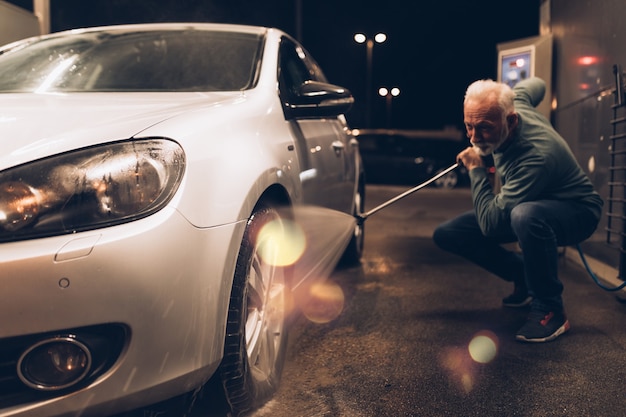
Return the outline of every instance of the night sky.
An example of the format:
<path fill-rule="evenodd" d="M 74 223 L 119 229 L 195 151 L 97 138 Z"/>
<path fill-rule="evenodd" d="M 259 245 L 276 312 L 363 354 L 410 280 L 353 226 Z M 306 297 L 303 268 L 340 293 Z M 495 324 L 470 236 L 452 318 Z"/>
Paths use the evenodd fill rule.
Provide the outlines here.
<path fill-rule="evenodd" d="M 376 44 L 373 49 L 372 119 L 369 127 L 387 127 L 409 129 L 438 129 L 448 125 L 462 126 L 462 96 L 467 85 L 478 78 L 493 78 L 497 76 L 497 43 L 538 35 L 540 0 L 524 0 L 513 2 L 498 0 L 480 0 L 473 2 L 465 0 L 432 1 L 416 0 L 387 0 L 378 2 L 359 0 L 73 0 L 51 0 L 51 31 L 57 31 L 86 26 L 144 22 L 187 21 L 236 23 L 278 27 L 299 39 L 320 64 L 330 82 L 349 88 L 356 97 L 357 103 L 347 116 L 352 127 L 365 127 L 366 65 L 366 47 L 353 42 L 353 33 L 362 32 L 372 36 L 378 32 L 385 32 L 389 39 L 383 44 Z M 393 99 L 391 125 L 387 126 L 386 100 L 376 94 L 379 86 L 400 87 L 401 95 Z M 32 9 L 31 0 L 10 0 L 15 4 Z M 297 10 L 303 11 L 299 20 Z"/>

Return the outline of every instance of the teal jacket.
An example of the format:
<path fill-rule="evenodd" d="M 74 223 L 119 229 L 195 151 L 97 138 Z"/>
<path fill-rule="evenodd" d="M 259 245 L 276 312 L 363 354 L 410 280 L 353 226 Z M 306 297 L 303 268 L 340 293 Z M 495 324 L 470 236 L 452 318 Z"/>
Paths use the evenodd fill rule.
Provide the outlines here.
<path fill-rule="evenodd" d="M 515 109 L 519 116 L 519 122 L 512 139 L 493 153 L 494 164 L 502 185 L 499 194 L 494 193 L 484 168 L 475 168 L 470 171 L 472 197 L 477 218 L 483 234 L 487 236 L 497 236 L 511 233 L 510 222 L 510 215 L 512 208 L 523 202 L 542 200 L 574 200 L 586 204 L 599 220 L 602 212 L 603 201 L 594 189 L 593 185 L 576 160 L 571 150 L 565 141 L 554 129 L 546 118 L 535 107 L 544 99 L 545 89 L 545 82 L 537 77 L 520 81 L 514 88 L 515 96 Z"/>

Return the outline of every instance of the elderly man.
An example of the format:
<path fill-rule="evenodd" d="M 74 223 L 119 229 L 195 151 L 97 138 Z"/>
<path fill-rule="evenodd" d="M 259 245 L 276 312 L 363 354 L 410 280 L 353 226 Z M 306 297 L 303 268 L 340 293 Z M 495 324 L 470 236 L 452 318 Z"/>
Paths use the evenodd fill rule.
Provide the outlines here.
<path fill-rule="evenodd" d="M 595 231 L 601 215 L 603 203 L 590 181 L 577 162 L 566 142 L 553 128 L 548 120 L 535 108 L 545 96 L 545 84 L 539 77 L 520 81 L 513 89 L 505 84 L 487 80 L 476 81 L 468 87 L 464 101 L 464 122 L 471 145 L 456 157 L 469 171 L 474 210 L 439 225 L 433 236 L 435 243 L 443 249 L 464 257 L 503 279 L 514 283 L 514 292 L 503 300 L 503 305 L 509 307 L 522 307 L 530 304 L 530 312 L 526 322 L 516 334 L 516 340 L 527 342 L 546 342 L 554 339 L 571 328 L 563 307 L 562 294 L 563 286 L 558 277 L 558 247 L 576 244 L 586 239 Z M 483 157 L 491 154 L 502 185 L 497 193 L 488 179 Z M 518 242 L 522 253 L 506 250 L 501 243 Z"/>

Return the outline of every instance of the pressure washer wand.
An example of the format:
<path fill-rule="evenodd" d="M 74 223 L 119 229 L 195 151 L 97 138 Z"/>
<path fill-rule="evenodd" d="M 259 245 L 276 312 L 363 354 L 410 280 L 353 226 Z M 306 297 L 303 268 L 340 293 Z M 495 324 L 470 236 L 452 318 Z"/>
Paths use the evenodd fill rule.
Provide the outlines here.
<path fill-rule="evenodd" d="M 368 217 L 382 209 L 411 194 L 425 187 L 440 178 L 446 175 L 450 172 L 459 167 L 459 163 L 455 163 L 446 169 L 438 173 L 434 176 L 426 181 L 414 187 L 391 199 L 368 211 L 360 214 L 356 216 L 358 221 L 361 223 L 365 221 Z"/>

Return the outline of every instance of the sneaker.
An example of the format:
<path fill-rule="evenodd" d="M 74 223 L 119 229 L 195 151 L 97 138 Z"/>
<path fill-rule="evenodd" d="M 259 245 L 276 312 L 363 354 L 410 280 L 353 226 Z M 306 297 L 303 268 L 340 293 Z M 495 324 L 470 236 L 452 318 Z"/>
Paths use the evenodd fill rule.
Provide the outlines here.
<path fill-rule="evenodd" d="M 516 334 L 516 340 L 526 342 L 547 342 L 553 340 L 570 329 L 570 324 L 563 312 L 544 312 L 533 309 L 530 313 L 526 322 Z"/>
<path fill-rule="evenodd" d="M 519 308 L 527 306 L 531 303 L 532 297 L 526 292 L 522 292 L 514 291 L 512 294 L 502 299 L 502 305 L 505 307 L 515 308 Z"/>

